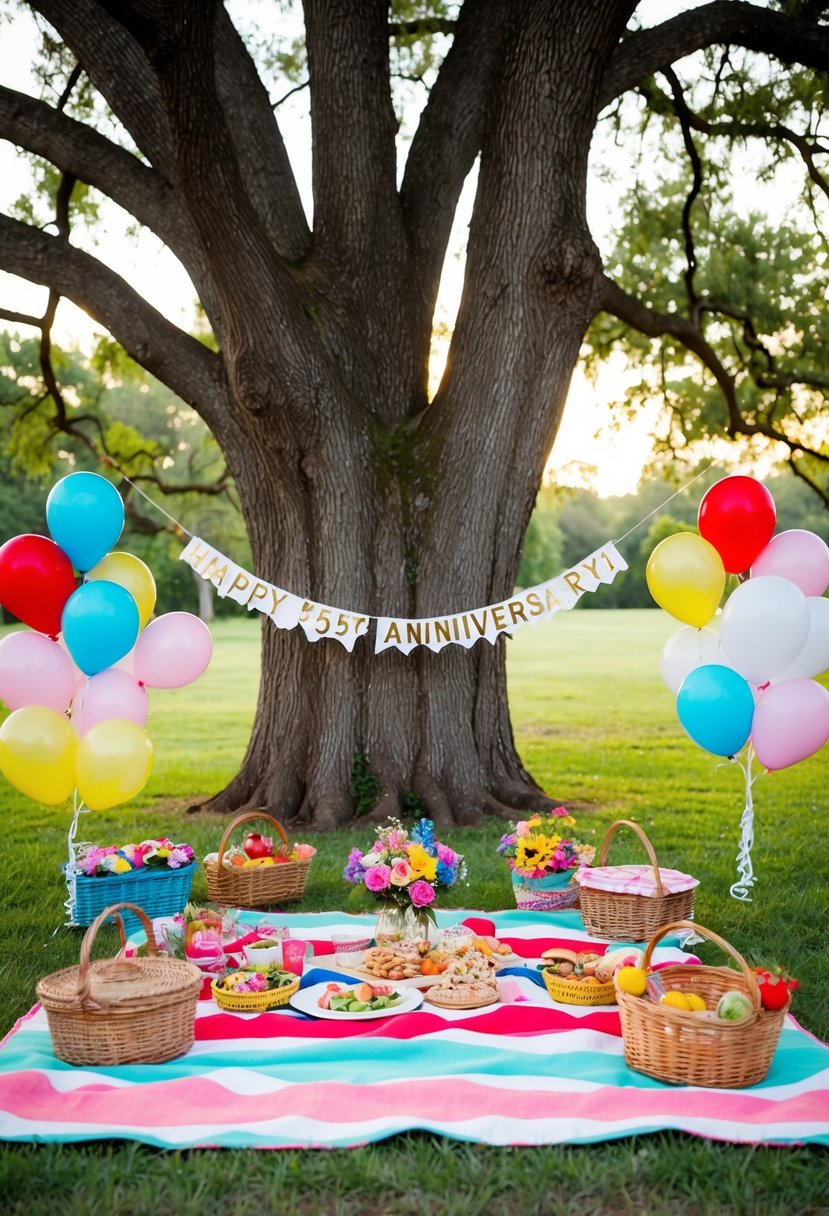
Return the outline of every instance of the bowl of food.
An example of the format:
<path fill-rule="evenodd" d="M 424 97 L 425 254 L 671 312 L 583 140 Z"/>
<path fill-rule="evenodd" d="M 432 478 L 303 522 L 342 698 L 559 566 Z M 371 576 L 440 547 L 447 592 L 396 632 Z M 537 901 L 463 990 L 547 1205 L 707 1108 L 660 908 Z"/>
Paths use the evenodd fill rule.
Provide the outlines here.
<path fill-rule="evenodd" d="M 243 947 L 244 956 L 246 961 L 255 965 L 271 965 L 282 964 L 282 949 L 281 942 L 276 942 L 272 939 L 267 938 L 249 943 Z"/>

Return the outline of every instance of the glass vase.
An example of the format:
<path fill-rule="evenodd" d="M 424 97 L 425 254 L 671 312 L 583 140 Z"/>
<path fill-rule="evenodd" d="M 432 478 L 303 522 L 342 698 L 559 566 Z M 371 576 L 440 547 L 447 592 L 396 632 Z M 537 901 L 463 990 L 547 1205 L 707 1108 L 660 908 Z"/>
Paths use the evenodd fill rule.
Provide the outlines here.
<path fill-rule="evenodd" d="M 416 908 L 410 904 L 405 906 L 390 902 L 384 904 L 378 915 L 374 936 L 378 945 L 382 945 L 405 940 L 422 940 L 428 938 L 432 921 L 426 909 Z"/>
<path fill-rule="evenodd" d="M 580 887 L 572 881 L 574 871 L 570 869 L 565 871 L 551 873 L 538 878 L 531 878 L 512 871 L 513 893 L 518 910 L 549 911 L 578 907 L 579 901 Z"/>

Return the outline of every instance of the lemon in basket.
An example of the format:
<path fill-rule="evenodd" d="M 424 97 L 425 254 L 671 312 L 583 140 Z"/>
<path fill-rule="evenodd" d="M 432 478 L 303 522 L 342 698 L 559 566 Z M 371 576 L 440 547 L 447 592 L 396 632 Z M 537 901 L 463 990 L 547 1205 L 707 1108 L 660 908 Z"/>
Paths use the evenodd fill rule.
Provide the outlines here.
<path fill-rule="evenodd" d="M 645 992 L 647 983 L 647 975 L 644 969 L 632 966 L 622 966 L 616 974 L 615 979 L 616 984 L 620 991 L 635 996 L 641 996 Z"/>
<path fill-rule="evenodd" d="M 669 1007 L 685 1011 L 691 1011 L 693 1007 L 691 1001 L 686 993 L 676 990 L 669 990 L 660 997 L 660 1004 Z"/>

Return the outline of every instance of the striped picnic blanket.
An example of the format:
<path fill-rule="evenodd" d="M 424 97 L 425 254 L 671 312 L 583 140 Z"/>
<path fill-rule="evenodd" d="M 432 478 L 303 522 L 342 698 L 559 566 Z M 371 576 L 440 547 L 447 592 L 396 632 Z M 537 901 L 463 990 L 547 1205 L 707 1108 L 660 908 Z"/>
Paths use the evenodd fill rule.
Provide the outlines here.
<path fill-rule="evenodd" d="M 537 913 L 472 914 L 478 932 L 490 925 L 517 955 L 501 973 L 502 1002 L 476 1011 L 447 1010 L 425 1005 L 407 1014 L 345 1023 L 310 1018 L 289 1009 L 259 1014 L 226 1014 L 209 998 L 198 1003 L 194 1046 L 186 1055 L 161 1065 L 80 1068 L 55 1060 L 44 1012 L 37 1006 L 16 1025 L 0 1046 L 0 1139 L 25 1142 L 70 1142 L 105 1138 L 132 1139 L 160 1147 L 347 1147 L 418 1129 L 457 1139 L 500 1145 L 594 1142 L 671 1128 L 714 1139 L 768 1144 L 829 1143 L 829 1049 L 788 1019 L 765 1082 L 746 1090 L 711 1090 L 664 1085 L 629 1069 L 624 1062 L 618 1015 L 614 1006 L 587 1008 L 555 1004 L 539 980 L 535 959 L 549 945 L 605 950 L 586 934 L 578 912 Z M 345 978 L 329 956 L 331 932 L 357 926 L 371 928 L 371 919 L 331 913 L 273 917 L 294 935 L 313 942 L 316 956 L 302 986 Z M 676 939 L 665 938 L 655 953 L 655 962 L 687 958 Z M 470 917 L 468 912 L 438 914 L 444 925 Z"/>

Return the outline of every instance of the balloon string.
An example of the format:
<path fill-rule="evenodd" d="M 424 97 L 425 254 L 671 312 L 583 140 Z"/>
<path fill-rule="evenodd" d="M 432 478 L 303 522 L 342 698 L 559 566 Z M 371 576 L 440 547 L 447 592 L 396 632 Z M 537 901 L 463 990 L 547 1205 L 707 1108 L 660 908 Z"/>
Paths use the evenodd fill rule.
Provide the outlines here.
<path fill-rule="evenodd" d="M 620 543 L 665 507 L 670 502 L 676 497 L 681 494 L 708 472 L 715 462 L 711 461 L 708 465 L 671 495 L 658 505 L 642 519 L 637 522 L 625 533 L 614 541 L 615 545 Z"/>
<path fill-rule="evenodd" d="M 77 842 L 75 838 L 78 830 L 80 814 L 89 813 L 89 808 L 80 800 L 76 789 L 73 793 L 73 816 L 68 835 L 68 857 L 65 869 L 65 874 L 67 886 L 67 898 L 64 903 L 66 915 L 65 927 L 75 927 L 78 923 L 75 919 L 77 884 L 77 876 L 80 871 L 77 864 L 78 851 L 84 847 L 89 847 L 92 842 Z"/>
<path fill-rule="evenodd" d="M 752 765 L 754 754 L 751 744 L 748 746 L 746 764 L 736 761 L 744 774 L 746 795 L 745 805 L 741 819 L 741 837 L 737 860 L 739 879 L 730 887 L 730 894 L 736 899 L 746 902 L 751 902 L 749 891 L 755 883 L 755 878 L 751 858 L 751 851 L 754 841 L 753 785 L 760 773 L 752 774 Z"/>

